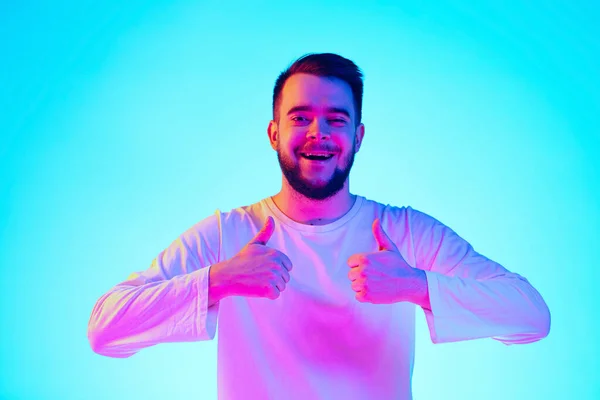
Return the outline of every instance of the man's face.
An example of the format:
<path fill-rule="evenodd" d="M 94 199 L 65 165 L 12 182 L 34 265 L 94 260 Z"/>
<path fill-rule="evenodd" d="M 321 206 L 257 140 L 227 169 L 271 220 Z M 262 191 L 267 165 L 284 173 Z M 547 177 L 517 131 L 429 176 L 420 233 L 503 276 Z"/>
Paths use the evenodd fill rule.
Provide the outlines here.
<path fill-rule="evenodd" d="M 355 153 L 359 150 L 364 132 L 364 125 L 355 126 L 355 114 L 352 91 L 347 82 L 334 78 L 324 78 L 306 74 L 295 74 L 287 80 L 282 90 L 278 121 L 272 121 L 269 127 L 269 134 L 272 146 L 277 152 L 279 163 L 286 180 L 295 191 L 308 198 L 315 200 L 324 200 L 336 194 L 343 188 L 352 167 Z"/>

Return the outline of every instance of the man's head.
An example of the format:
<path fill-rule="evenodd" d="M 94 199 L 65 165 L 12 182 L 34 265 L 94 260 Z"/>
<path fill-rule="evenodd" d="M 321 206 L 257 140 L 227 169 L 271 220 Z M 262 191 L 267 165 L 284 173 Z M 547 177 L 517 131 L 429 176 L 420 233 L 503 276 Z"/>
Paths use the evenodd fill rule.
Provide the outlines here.
<path fill-rule="evenodd" d="M 281 73 L 276 82 L 273 97 L 273 119 L 270 123 L 268 131 L 272 147 L 277 151 L 279 163 L 286 180 L 295 191 L 308 198 L 315 200 L 324 200 L 336 194 L 344 187 L 354 160 L 354 155 L 359 149 L 364 133 L 364 127 L 361 123 L 361 112 L 363 87 L 361 71 L 353 62 L 335 54 L 312 54 L 302 57 Z M 317 160 L 326 156 L 327 160 Z"/>

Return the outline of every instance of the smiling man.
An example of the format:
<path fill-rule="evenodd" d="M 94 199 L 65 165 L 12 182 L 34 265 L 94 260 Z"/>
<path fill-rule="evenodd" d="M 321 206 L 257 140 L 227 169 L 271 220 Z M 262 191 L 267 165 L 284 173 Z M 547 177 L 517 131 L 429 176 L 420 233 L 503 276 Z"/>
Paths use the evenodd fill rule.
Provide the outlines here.
<path fill-rule="evenodd" d="M 489 338 L 508 344 L 532 343 L 549 333 L 550 313 L 540 294 L 523 277 L 476 252 L 469 243 L 434 218 L 411 208 L 386 205 L 349 192 L 349 174 L 365 133 L 361 118 L 363 88 L 362 75 L 355 63 L 336 54 L 310 54 L 295 61 L 276 81 L 273 97 L 273 118 L 268 127 L 269 142 L 277 154 L 282 173 L 281 192 L 250 205 L 215 214 L 193 225 L 155 258 L 148 270 L 135 273 L 102 296 L 93 309 L 87 332 L 93 351 L 111 357 L 129 357 L 144 348 L 162 343 L 210 340 L 215 337 L 218 319 L 218 392 L 221 399 L 410 399 L 415 341 L 415 311 L 418 306 L 424 311 L 433 343 Z M 203 398 L 201 385 L 196 385 L 198 398 Z"/>

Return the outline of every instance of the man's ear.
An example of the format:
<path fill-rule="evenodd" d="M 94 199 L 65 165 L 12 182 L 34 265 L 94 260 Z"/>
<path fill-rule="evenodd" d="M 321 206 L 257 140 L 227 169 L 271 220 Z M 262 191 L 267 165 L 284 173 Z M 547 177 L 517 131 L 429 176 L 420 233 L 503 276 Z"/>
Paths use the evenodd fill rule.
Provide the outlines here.
<path fill-rule="evenodd" d="M 267 130 L 268 135 L 271 146 L 273 150 L 277 150 L 278 132 L 278 124 L 273 120 L 272 119 L 269 123 Z"/>
<path fill-rule="evenodd" d="M 356 129 L 355 132 L 356 152 L 357 154 L 360 149 L 362 142 L 364 136 L 365 130 L 364 124 L 361 123 Z"/>

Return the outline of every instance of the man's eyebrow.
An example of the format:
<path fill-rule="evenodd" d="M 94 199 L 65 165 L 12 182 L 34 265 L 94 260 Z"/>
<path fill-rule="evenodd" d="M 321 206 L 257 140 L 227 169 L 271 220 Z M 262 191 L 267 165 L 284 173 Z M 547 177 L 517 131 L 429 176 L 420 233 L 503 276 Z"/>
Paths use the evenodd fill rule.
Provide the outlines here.
<path fill-rule="evenodd" d="M 287 113 L 288 116 L 296 112 L 310 112 L 314 110 L 313 107 L 306 105 L 298 105 L 300 106 L 295 106 L 290 109 Z M 350 114 L 348 110 L 344 108 L 340 107 L 330 107 L 326 109 L 327 114 L 328 113 L 337 113 L 345 115 L 346 117 L 350 119 Z"/>
<path fill-rule="evenodd" d="M 346 117 L 350 119 L 350 114 L 348 110 L 344 108 L 336 107 L 330 107 L 332 108 L 328 108 L 327 111 L 329 113 L 337 113 L 345 115 Z"/>

